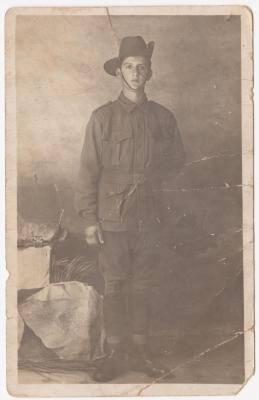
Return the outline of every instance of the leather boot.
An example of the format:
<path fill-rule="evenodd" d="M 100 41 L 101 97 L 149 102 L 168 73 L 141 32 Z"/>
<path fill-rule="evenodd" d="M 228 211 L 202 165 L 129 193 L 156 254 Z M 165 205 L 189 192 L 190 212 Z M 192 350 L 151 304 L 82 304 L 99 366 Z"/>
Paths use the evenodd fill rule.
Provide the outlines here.
<path fill-rule="evenodd" d="M 154 378 L 158 378 L 169 372 L 169 368 L 163 365 L 153 358 L 150 350 L 147 345 L 134 344 L 129 355 L 129 366 L 132 371 L 144 372 L 148 376 Z"/>
<path fill-rule="evenodd" d="M 126 370 L 126 366 L 125 355 L 121 346 L 122 345 L 115 345 L 117 346 L 112 346 L 109 353 L 95 372 L 93 377 L 95 381 L 102 382 L 106 382 L 110 381 L 123 374 Z"/>

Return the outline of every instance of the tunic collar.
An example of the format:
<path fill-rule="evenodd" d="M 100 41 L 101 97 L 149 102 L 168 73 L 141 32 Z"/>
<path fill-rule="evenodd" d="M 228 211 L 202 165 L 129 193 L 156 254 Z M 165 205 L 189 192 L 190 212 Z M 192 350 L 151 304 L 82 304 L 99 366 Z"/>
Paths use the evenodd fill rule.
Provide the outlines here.
<path fill-rule="evenodd" d="M 130 113 L 136 109 L 138 109 L 145 112 L 147 111 L 147 108 L 148 100 L 146 95 L 145 92 L 141 102 L 142 103 L 137 104 L 128 99 L 123 93 L 122 91 L 118 99 L 119 102 L 125 110 L 129 113 Z"/>

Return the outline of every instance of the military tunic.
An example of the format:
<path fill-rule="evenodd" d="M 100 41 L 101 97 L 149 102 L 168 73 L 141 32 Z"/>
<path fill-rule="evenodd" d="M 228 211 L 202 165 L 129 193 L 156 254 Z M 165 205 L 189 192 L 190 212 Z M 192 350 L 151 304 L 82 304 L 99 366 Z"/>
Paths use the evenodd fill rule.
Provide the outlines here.
<path fill-rule="evenodd" d="M 81 157 L 79 177 L 76 198 L 76 206 L 78 213 L 84 217 L 87 226 L 93 225 L 99 222 L 104 230 L 110 231 L 149 230 L 157 223 L 161 222 L 162 214 L 160 201 L 163 179 L 177 174 L 184 164 L 184 151 L 181 138 L 174 115 L 167 109 L 154 101 L 149 101 L 145 95 L 140 104 L 136 104 L 128 99 L 121 93 L 118 99 L 99 108 L 94 111 L 87 126 Z"/>

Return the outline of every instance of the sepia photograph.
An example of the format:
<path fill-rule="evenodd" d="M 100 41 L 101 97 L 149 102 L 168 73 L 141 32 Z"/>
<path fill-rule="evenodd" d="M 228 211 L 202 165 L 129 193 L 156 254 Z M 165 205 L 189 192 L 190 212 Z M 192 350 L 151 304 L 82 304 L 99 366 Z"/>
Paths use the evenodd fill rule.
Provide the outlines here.
<path fill-rule="evenodd" d="M 6 212 L 7 268 L 10 275 L 7 284 L 7 387 L 12 396 L 89 396 L 226 395 L 238 393 L 254 373 L 254 282 L 253 233 L 253 79 L 252 13 L 248 8 L 239 6 L 189 6 L 149 7 L 70 8 L 11 8 L 6 15 Z"/>

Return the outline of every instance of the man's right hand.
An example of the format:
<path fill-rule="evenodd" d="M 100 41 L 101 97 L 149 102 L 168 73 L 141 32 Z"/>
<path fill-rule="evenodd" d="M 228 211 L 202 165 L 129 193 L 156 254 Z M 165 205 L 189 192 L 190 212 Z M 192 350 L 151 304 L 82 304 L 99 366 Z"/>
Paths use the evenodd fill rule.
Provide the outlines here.
<path fill-rule="evenodd" d="M 104 243 L 102 230 L 100 226 L 98 225 L 92 225 L 94 226 L 90 226 L 85 229 L 85 239 L 88 245 L 91 246 L 95 246 Z"/>

